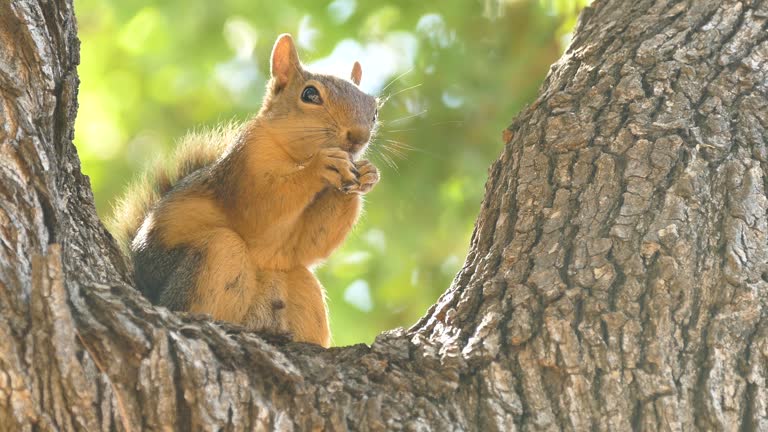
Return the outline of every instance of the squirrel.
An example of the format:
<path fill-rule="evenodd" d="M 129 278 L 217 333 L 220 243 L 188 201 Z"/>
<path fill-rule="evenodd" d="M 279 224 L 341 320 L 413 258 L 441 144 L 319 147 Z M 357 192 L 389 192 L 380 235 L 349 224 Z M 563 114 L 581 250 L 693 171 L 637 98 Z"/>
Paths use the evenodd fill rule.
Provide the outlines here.
<path fill-rule="evenodd" d="M 378 99 L 358 89 L 363 70 L 357 61 L 353 65 L 350 80 L 305 71 L 290 35 L 282 33 L 275 42 L 270 61 L 271 76 L 259 114 L 241 125 L 229 124 L 207 132 L 188 134 L 181 142 L 170 167 L 157 167 L 131 188 L 116 207 L 110 229 L 132 259 L 137 287 L 150 301 L 176 311 L 206 314 L 217 320 L 240 324 L 250 329 L 329 347 L 331 339 L 324 288 L 311 270 L 337 249 L 360 216 L 362 199 L 379 181 L 379 170 L 367 160 L 361 158 L 377 125 Z"/>

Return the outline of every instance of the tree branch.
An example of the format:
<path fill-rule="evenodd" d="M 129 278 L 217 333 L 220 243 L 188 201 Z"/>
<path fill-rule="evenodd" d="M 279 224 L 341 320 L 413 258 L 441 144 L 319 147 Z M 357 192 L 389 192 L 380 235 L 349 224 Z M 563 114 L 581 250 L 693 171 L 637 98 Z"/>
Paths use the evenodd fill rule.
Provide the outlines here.
<path fill-rule="evenodd" d="M 96 216 L 92 195 L 71 141 L 76 107 L 78 44 L 71 2 L 61 0 L 0 2 L 0 338 L 8 343 L 0 344 L 0 430 L 62 429 L 281 430 L 446 430 L 655 429 L 768 429 L 768 221 L 766 129 L 768 125 L 768 4 L 758 1 L 599 0 L 584 12 L 570 48 L 544 81 L 539 98 L 512 122 L 501 158 L 492 166 L 467 261 L 450 288 L 415 327 L 381 334 L 374 344 L 328 349 L 302 344 L 276 345 L 236 327 L 151 306 L 133 287 L 127 263 Z"/>

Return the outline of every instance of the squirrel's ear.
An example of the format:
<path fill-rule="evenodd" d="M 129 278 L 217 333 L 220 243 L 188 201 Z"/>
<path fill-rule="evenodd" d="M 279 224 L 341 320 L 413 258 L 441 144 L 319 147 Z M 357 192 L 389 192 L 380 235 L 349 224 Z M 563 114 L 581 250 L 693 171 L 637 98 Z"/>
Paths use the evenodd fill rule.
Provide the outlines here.
<path fill-rule="evenodd" d="M 279 35 L 272 50 L 270 65 L 271 65 L 271 76 L 276 80 L 278 89 L 284 87 L 289 81 L 293 74 L 301 69 L 300 61 L 292 38 L 288 33 Z"/>
<path fill-rule="evenodd" d="M 354 84 L 359 85 L 361 80 L 362 74 L 362 69 L 360 63 L 357 61 L 354 62 L 351 74 L 351 79 Z"/>

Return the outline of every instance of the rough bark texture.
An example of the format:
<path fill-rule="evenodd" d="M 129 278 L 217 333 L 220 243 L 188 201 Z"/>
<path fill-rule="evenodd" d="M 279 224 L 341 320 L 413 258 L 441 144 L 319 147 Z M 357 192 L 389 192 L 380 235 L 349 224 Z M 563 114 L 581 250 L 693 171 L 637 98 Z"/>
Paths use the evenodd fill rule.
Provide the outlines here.
<path fill-rule="evenodd" d="M 768 1 L 598 0 L 583 13 L 572 47 L 551 71 L 536 102 L 508 127 L 504 152 L 490 170 L 485 197 L 466 264 L 448 291 L 414 328 L 383 333 L 374 344 L 326 350 L 306 345 L 275 346 L 238 329 L 152 307 L 134 290 L 124 260 L 96 216 L 88 180 L 82 175 L 71 139 L 76 108 L 78 44 L 71 0 L 0 1 L 0 430 L 485 430 L 768 430 Z"/>

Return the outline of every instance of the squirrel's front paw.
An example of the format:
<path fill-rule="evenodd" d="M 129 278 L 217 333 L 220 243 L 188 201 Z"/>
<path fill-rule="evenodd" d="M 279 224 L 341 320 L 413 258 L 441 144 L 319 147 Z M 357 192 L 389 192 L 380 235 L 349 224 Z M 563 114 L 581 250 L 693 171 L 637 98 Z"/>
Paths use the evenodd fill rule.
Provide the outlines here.
<path fill-rule="evenodd" d="M 352 161 L 349 153 L 339 148 L 325 148 L 320 150 L 313 161 L 316 165 L 320 172 L 321 177 L 328 183 L 340 191 L 347 192 L 360 186 L 358 179 L 360 174 Z"/>
<path fill-rule="evenodd" d="M 378 169 L 368 160 L 361 160 L 355 164 L 359 174 L 358 176 L 359 186 L 354 187 L 349 190 L 349 193 L 362 194 L 368 193 L 379 181 L 380 177 Z"/>

